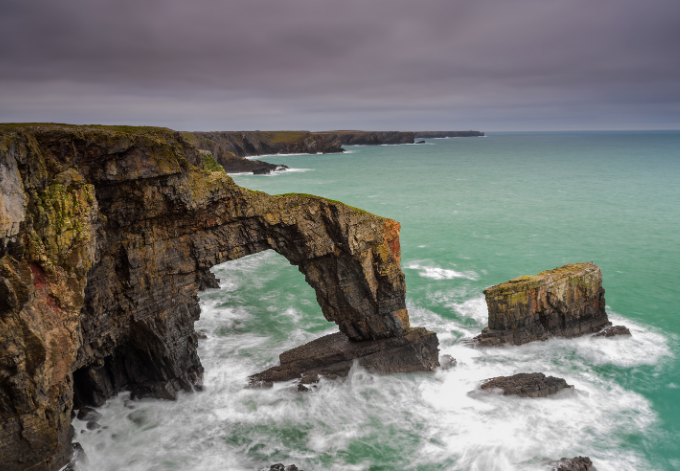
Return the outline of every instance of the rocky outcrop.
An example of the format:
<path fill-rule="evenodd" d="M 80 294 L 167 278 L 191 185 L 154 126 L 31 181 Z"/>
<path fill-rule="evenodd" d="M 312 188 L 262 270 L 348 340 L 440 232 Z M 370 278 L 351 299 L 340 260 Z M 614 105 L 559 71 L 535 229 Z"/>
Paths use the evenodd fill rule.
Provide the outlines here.
<path fill-rule="evenodd" d="M 299 347 L 280 354 L 280 365 L 249 377 L 251 385 L 268 385 L 274 382 L 301 379 L 303 384 L 317 382 L 320 376 L 334 377 L 347 375 L 354 362 L 372 372 L 385 373 L 432 371 L 438 366 L 438 340 L 435 334 L 422 328 L 412 328 L 406 330 L 402 335 L 383 339 L 358 342 L 351 341 L 344 333 L 338 333 L 325 336 Z"/>
<path fill-rule="evenodd" d="M 496 346 L 504 344 L 520 345 L 537 340 L 545 340 L 552 336 L 569 338 L 597 332 L 610 325 L 605 309 L 604 289 L 602 285 L 602 276 L 600 268 L 592 262 L 570 264 L 551 270 L 542 272 L 535 276 L 523 276 L 489 288 L 484 291 L 488 309 L 489 323 L 479 336 L 473 338 L 473 343 L 480 346 Z"/>
<path fill-rule="evenodd" d="M 313 135 L 321 137 L 326 141 L 335 145 L 372 145 L 395 144 L 409 144 L 414 143 L 414 132 L 384 131 L 361 131 L 347 130 L 345 131 L 314 132 Z"/>
<path fill-rule="evenodd" d="M 238 187 L 223 171 L 206 171 L 206 158 L 179 133 L 162 128 L 38 125 L 0 125 L 0 172 L 2 192 L 0 206 L 0 458 L 4 470 L 55 470 L 67 463 L 71 454 L 71 410 L 75 406 L 98 405 L 120 390 L 129 389 L 135 397 L 148 396 L 174 398 L 178 391 L 200 388 L 203 369 L 196 352 L 198 336 L 192 328 L 200 313 L 196 294 L 210 266 L 270 249 L 282 254 L 306 276 L 327 319 L 338 324 L 343 335 L 355 341 L 411 337 L 399 247 L 399 224 L 341 203 L 309 195 L 272 196 Z"/>
<path fill-rule="evenodd" d="M 280 464 L 275 464 L 270 466 L 266 468 L 263 468 L 259 471 L 299 471 L 299 470 L 296 465 L 293 464 L 288 466 L 278 463 Z"/>
<path fill-rule="evenodd" d="M 328 142 L 322 137 L 306 131 L 250 131 L 228 132 L 182 132 L 184 138 L 200 149 L 210 152 L 219 164 L 229 173 L 252 172 L 256 174 L 264 174 L 288 167 L 255 160 L 249 160 L 244 157 L 269 154 L 316 153 L 334 153 L 343 151 L 340 144 Z"/>
<path fill-rule="evenodd" d="M 579 456 L 571 459 L 563 458 L 551 467 L 552 471 L 595 471 L 592 461 L 587 457 L 583 457 Z"/>
<path fill-rule="evenodd" d="M 415 133 L 415 139 L 430 138 L 435 138 L 458 137 L 481 137 L 485 136 L 484 132 L 476 131 L 420 131 Z"/>
<path fill-rule="evenodd" d="M 521 373 L 511 376 L 500 376 L 486 380 L 481 386 L 481 390 L 500 390 L 503 395 L 516 395 L 522 397 L 545 397 L 549 395 L 554 394 L 565 388 L 573 388 L 564 379 L 551 376 L 546 377 L 543 373 Z"/>
<path fill-rule="evenodd" d="M 595 334 L 594 337 L 603 337 L 610 338 L 616 336 L 631 336 L 630 330 L 624 326 L 612 326 L 611 323 L 601 331 Z"/>

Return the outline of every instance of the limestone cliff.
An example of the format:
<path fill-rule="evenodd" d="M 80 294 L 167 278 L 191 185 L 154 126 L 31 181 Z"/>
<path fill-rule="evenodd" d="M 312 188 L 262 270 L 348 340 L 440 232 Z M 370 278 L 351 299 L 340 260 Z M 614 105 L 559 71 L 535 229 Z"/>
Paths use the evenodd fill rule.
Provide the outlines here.
<path fill-rule="evenodd" d="M 267 173 L 278 170 L 280 166 L 256 160 L 249 160 L 244 157 L 269 154 L 314 153 L 329 153 L 342 152 L 343 150 L 340 144 L 327 142 L 324 138 L 314 135 L 307 131 L 254 131 L 228 132 L 186 132 L 182 133 L 186 139 L 200 149 L 208 151 L 213 155 L 218 163 L 229 173 L 244 172 Z"/>
<path fill-rule="evenodd" d="M 535 276 L 523 276 L 489 288 L 484 291 L 489 315 L 489 324 L 475 340 L 478 345 L 491 346 L 507 343 L 519 345 L 536 340 L 545 340 L 551 336 L 566 337 L 575 337 L 600 331 L 610 325 L 605 309 L 604 289 L 602 285 L 602 274 L 600 268 L 592 262 L 570 264 L 551 270 L 542 272 Z"/>
<path fill-rule="evenodd" d="M 355 341 L 404 338 L 405 348 L 413 335 L 405 305 L 404 277 L 400 267 L 399 224 L 341 203 L 309 195 L 295 194 L 272 196 L 238 187 L 221 169 L 208 171 L 204 156 L 179 133 L 161 128 L 37 125 L 0 125 L 0 390 L 0 462 L 5 470 L 54 470 L 65 464 L 70 454 L 72 405 L 97 405 L 124 388 L 139 396 L 174 398 L 178 392 L 201 386 L 202 367 L 196 352 L 197 336 L 192 327 L 200 312 L 196 294 L 210 266 L 272 248 L 298 267 L 315 291 L 325 318 L 338 324 L 343 335 Z M 422 369 L 436 364 L 436 338 L 429 340 L 431 356 Z M 418 329 L 420 336 L 434 335 Z"/>
<path fill-rule="evenodd" d="M 344 130 L 342 131 L 314 132 L 313 135 L 321 137 L 330 143 L 335 143 L 338 145 L 371 145 L 394 144 L 409 144 L 414 142 L 414 132 L 384 131 L 366 131 Z"/>

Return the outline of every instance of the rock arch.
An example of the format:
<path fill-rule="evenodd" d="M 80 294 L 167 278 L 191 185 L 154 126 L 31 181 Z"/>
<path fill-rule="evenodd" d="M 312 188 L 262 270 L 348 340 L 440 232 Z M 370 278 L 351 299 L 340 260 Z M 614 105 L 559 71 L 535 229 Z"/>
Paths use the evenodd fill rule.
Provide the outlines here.
<path fill-rule="evenodd" d="M 44 125 L 4 125 L 0 131 L 0 287 L 0 461 L 7 470 L 57 470 L 71 456 L 70 416 L 74 400 L 79 404 L 98 404 L 125 387 L 140 395 L 173 398 L 179 390 L 199 387 L 203 370 L 196 352 L 197 337 L 192 326 L 200 313 L 197 296 L 199 285 L 211 266 L 269 249 L 279 252 L 302 271 L 314 290 L 325 317 L 352 340 L 370 342 L 374 352 L 381 349 L 380 339 L 403 339 L 412 334 L 406 309 L 404 278 L 400 268 L 399 224 L 341 203 L 309 195 L 272 196 L 238 187 L 225 173 L 205 171 L 201 154 L 175 131 L 159 128 Z"/>

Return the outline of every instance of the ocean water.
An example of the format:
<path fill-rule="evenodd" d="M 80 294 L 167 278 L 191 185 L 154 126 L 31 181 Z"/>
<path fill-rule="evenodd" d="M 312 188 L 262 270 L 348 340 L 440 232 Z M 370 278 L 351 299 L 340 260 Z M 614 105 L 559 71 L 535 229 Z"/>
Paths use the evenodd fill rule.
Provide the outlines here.
<path fill-rule="evenodd" d="M 347 378 L 322 382 L 310 393 L 297 393 L 286 383 L 267 390 L 244 389 L 246 376 L 278 363 L 279 353 L 337 329 L 325 321 L 304 276 L 272 250 L 213 268 L 223 287 L 201 293 L 202 317 L 195 327 L 207 335 L 198 348 L 205 368 L 205 391 L 183 394 L 174 402 L 147 399 L 129 404 L 125 392 L 100 408 L 104 430 L 82 432 L 85 424 L 76 420 L 77 439 L 86 448 L 91 470 L 252 470 L 281 461 L 308 470 L 445 470 L 480 471 L 545 470 L 551 460 L 579 455 L 590 456 L 599 471 L 680 470 L 680 132 L 643 132 L 490 133 L 486 138 L 428 139 L 426 145 L 348 147 L 345 154 L 269 156 L 262 159 L 295 169 L 270 176 L 234 175 L 241 186 L 271 193 L 302 192 L 333 198 L 401 222 L 401 246 L 411 324 L 438 332 L 441 352 L 459 359 L 456 368 L 430 373 L 378 376 L 355 367 Z M 519 276 L 589 259 L 601 266 L 611 321 L 630 327 L 633 338 L 552 340 L 496 349 L 471 349 L 460 341 L 477 334 L 487 324 L 483 288 Z M 575 388 L 547 398 L 534 399 L 482 394 L 476 388 L 486 377 L 536 371 L 565 378 Z"/>

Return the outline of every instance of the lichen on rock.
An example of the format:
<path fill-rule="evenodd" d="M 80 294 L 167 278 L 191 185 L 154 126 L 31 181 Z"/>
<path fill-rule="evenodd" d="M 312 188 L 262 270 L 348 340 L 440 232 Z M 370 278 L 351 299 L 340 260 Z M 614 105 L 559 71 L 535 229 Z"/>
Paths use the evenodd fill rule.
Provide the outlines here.
<path fill-rule="evenodd" d="M 473 343 L 480 346 L 496 346 L 504 344 L 520 345 L 537 340 L 545 340 L 552 336 L 569 338 L 597 332 L 610 325 L 605 309 L 604 289 L 602 285 L 602 274 L 600 268 L 591 261 L 577 264 L 570 264 L 540 273 L 535 276 L 522 276 L 484 290 L 489 316 L 488 327 L 483 330 L 481 334 L 473 339 Z"/>
<path fill-rule="evenodd" d="M 72 406 L 98 405 L 125 388 L 136 397 L 151 396 L 172 399 L 182 390 L 190 391 L 201 387 L 203 369 L 197 354 L 197 339 L 194 324 L 200 314 L 197 291 L 215 284 L 206 280 L 206 272 L 214 265 L 271 249 L 281 254 L 298 267 L 314 290 L 325 318 L 337 324 L 347 342 L 358 345 L 378 341 L 401 343 L 402 348 L 417 348 L 419 340 L 409 347 L 409 340 L 418 332 L 431 348 L 419 351 L 424 365 L 437 364 L 436 336 L 421 329 L 411 329 L 405 303 L 404 276 L 400 268 L 399 223 L 334 201 L 310 195 L 272 196 L 238 187 L 228 175 L 211 167 L 209 160 L 178 132 L 160 128 L 48 125 L 0 125 L 0 177 L 4 178 L 0 202 L 0 457 L 4 470 L 55 470 L 67 463 L 72 452 L 70 423 Z"/>

